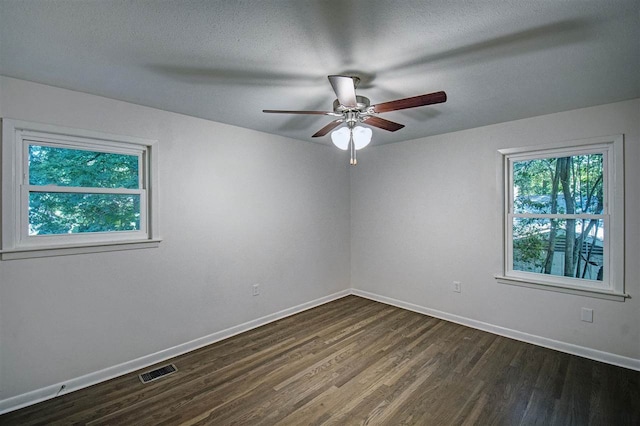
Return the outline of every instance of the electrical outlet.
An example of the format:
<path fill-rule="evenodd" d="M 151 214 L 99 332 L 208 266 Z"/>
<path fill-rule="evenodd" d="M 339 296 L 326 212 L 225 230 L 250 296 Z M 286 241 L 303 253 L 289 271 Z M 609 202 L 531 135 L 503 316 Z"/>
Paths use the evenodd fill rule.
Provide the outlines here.
<path fill-rule="evenodd" d="M 458 293 L 462 292 L 461 291 L 461 282 L 457 281 L 453 281 L 452 286 L 452 291 Z"/>
<path fill-rule="evenodd" d="M 253 296 L 257 296 L 260 295 L 260 284 L 257 283 L 253 285 Z"/>
<path fill-rule="evenodd" d="M 586 308 L 582 308 L 581 311 L 581 320 L 583 321 L 592 323 L 593 321 L 593 309 Z"/>

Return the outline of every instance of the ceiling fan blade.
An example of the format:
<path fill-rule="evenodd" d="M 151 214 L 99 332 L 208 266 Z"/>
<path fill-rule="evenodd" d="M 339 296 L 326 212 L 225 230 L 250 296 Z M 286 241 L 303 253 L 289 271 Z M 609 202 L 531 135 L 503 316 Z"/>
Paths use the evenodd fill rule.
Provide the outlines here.
<path fill-rule="evenodd" d="M 321 111 L 303 111 L 281 110 L 263 110 L 264 113 L 272 113 L 293 114 L 300 114 L 321 115 L 327 115 L 331 114 L 331 112 Z"/>
<path fill-rule="evenodd" d="M 362 122 L 366 123 L 365 124 L 380 128 L 389 131 L 394 132 L 401 129 L 406 126 L 404 125 L 375 116 L 371 116 Z"/>
<path fill-rule="evenodd" d="M 355 86 L 353 78 L 348 76 L 330 75 L 328 78 L 331 84 L 340 104 L 346 107 L 356 107 L 357 103 L 355 90 Z"/>
<path fill-rule="evenodd" d="M 386 102 L 379 104 L 373 106 L 375 112 L 380 113 L 411 108 L 434 104 L 446 102 L 448 95 L 443 91 L 433 93 Z"/>
<path fill-rule="evenodd" d="M 332 130 L 342 124 L 343 120 L 336 120 L 331 122 L 325 126 L 313 135 L 311 136 L 314 137 L 319 137 L 324 136 Z"/>

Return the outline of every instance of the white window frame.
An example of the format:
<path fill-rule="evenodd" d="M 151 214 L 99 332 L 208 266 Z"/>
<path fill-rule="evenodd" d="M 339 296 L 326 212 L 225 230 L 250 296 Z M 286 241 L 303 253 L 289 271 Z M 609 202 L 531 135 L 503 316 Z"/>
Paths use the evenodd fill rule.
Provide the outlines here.
<path fill-rule="evenodd" d="M 157 247 L 159 243 L 156 190 L 157 186 L 157 141 L 148 139 L 76 129 L 2 118 L 2 232 L 0 256 L 2 260 L 16 259 Z M 29 193 L 35 190 L 49 192 L 65 192 L 123 194 L 136 194 L 140 196 L 140 229 L 133 231 L 101 232 L 29 236 Z M 137 189 L 87 188 L 30 185 L 28 175 L 29 145 L 50 146 L 99 152 L 133 155 L 138 156 L 139 170 L 139 184 Z"/>
<path fill-rule="evenodd" d="M 502 283 L 613 300 L 622 301 L 629 296 L 624 291 L 624 168 L 623 135 L 560 142 L 549 145 L 506 149 L 499 150 L 504 186 L 502 197 L 504 209 L 502 230 L 504 238 L 503 247 L 503 272 L 496 275 L 496 279 Z M 537 217 L 567 219 L 603 219 L 605 229 L 603 242 L 604 264 L 604 275 L 602 281 L 597 281 L 513 270 L 513 217 Z M 562 214 L 552 215 L 522 214 L 514 215 L 513 208 L 514 201 L 513 188 L 513 162 L 547 158 L 574 156 L 584 154 L 603 154 L 603 164 L 604 206 L 602 214 Z"/>

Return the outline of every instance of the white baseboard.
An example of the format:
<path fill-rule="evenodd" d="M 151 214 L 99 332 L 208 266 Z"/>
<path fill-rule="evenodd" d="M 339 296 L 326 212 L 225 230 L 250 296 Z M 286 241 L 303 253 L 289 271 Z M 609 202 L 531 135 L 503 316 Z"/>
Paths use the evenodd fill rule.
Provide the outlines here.
<path fill-rule="evenodd" d="M 460 316 L 424 307 L 362 290 L 355 289 L 351 289 L 351 294 L 423 314 L 438 318 L 502 336 L 567 353 L 602 362 L 638 371 L 640 371 L 640 359 L 631 358 L 547 338 L 483 322 Z"/>
<path fill-rule="evenodd" d="M 640 360 L 546 338 L 432 309 L 358 289 L 348 289 L 274 313 L 167 349 L 72 379 L 9 398 L 0 401 L 0 414 L 8 412 L 53 398 L 59 393 L 60 395 L 75 391 L 161 362 L 244 332 L 329 302 L 351 294 L 383 303 L 445 320 L 506 337 L 590 359 L 634 370 L 640 371 Z M 59 392 L 64 384 L 65 390 Z"/>
<path fill-rule="evenodd" d="M 346 296 L 351 294 L 350 288 L 324 297 L 289 308 L 197 339 L 129 361 L 62 382 L 8 398 L 0 401 L 0 414 L 16 410 L 43 401 L 71 392 L 153 365 L 233 336 L 315 307 Z M 64 384 L 64 390 L 59 392 Z"/>

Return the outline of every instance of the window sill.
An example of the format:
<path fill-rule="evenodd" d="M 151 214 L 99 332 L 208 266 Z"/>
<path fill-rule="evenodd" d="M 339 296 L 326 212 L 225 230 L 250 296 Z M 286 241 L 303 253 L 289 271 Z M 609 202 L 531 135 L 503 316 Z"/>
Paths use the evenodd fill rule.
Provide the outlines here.
<path fill-rule="evenodd" d="M 153 248 L 157 248 L 162 239 L 150 239 L 148 240 L 137 240 L 113 242 L 93 243 L 48 247 L 35 247 L 7 250 L 0 251 L 0 260 L 10 260 L 35 258 L 83 254 L 104 252 Z"/>
<path fill-rule="evenodd" d="M 630 298 L 630 295 L 625 293 L 615 293 L 610 291 L 595 289 L 582 288 L 563 286 L 542 281 L 509 277 L 501 275 L 495 275 L 494 277 L 499 283 L 543 290 L 583 296 L 603 299 L 624 302 L 626 298 Z"/>

